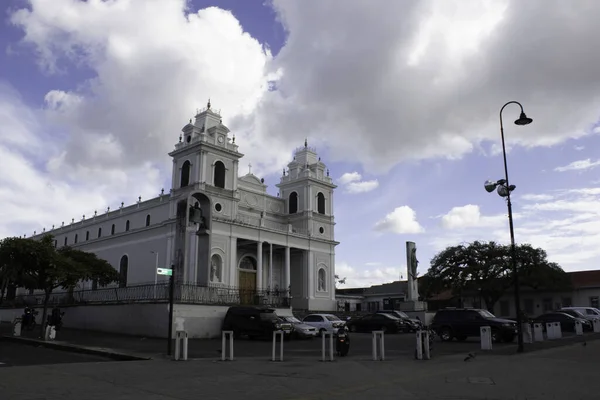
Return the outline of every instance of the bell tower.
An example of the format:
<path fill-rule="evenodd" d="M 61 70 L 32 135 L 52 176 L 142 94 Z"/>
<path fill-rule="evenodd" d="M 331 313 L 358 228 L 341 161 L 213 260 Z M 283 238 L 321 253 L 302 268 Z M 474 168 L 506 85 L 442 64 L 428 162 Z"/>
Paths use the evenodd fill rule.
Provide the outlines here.
<path fill-rule="evenodd" d="M 212 233 L 212 218 L 217 214 L 225 216 L 235 215 L 239 198 L 237 194 L 237 181 L 239 159 L 243 157 L 235 143 L 235 136 L 229 137 L 230 130 L 223 124 L 220 112 L 213 110 L 210 99 L 205 108 L 197 111 L 194 121 L 190 120 L 184 127 L 174 150 L 169 153 L 173 161 L 170 218 L 175 221 L 172 233 L 175 243 L 173 247 L 172 259 L 176 269 L 176 280 L 190 283 L 205 284 L 209 283 Z"/>
<path fill-rule="evenodd" d="M 305 139 L 304 146 L 296 149 L 294 154 L 294 158 L 288 165 L 288 171 L 284 170 L 279 184 L 275 185 L 279 188 L 279 196 L 285 200 L 285 210 L 294 226 L 299 226 L 308 231 L 310 235 L 333 240 L 334 236 L 333 196 L 336 186 L 329 175 L 329 171 L 318 155 L 315 148 L 309 146 Z"/>

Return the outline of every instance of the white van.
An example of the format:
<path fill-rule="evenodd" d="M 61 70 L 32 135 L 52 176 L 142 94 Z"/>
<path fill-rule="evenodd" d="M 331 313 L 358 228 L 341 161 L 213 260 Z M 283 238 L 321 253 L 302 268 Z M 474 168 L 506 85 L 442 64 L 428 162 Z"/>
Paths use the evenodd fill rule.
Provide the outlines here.
<path fill-rule="evenodd" d="M 600 319 L 600 310 L 596 308 L 590 307 L 564 307 L 560 309 L 563 310 L 574 310 L 580 312 L 585 318 L 589 320 Z"/>

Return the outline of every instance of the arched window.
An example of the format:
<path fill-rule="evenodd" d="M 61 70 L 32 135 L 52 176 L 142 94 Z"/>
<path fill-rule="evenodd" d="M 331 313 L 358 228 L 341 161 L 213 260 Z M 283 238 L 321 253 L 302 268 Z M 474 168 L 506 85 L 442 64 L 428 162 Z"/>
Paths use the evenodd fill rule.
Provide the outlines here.
<path fill-rule="evenodd" d="M 327 291 L 327 285 L 326 272 L 324 268 L 320 268 L 318 271 L 318 291 Z"/>
<path fill-rule="evenodd" d="M 146 227 L 150 226 L 151 218 L 150 214 L 149 213 L 146 217 L 145 227 L 146 225 Z"/>
<path fill-rule="evenodd" d="M 122 288 L 126 287 L 127 283 L 128 267 L 128 256 L 124 254 L 121 258 L 119 268 L 120 279 L 119 286 Z"/>
<path fill-rule="evenodd" d="M 224 188 L 225 186 L 225 178 L 226 172 L 225 165 L 220 161 L 216 161 L 214 165 L 214 185 L 215 187 Z"/>
<path fill-rule="evenodd" d="M 319 192 L 317 196 L 317 212 L 320 214 L 325 214 L 325 197 L 323 193 Z"/>
<path fill-rule="evenodd" d="M 185 161 L 182 166 L 181 170 L 180 183 L 180 187 L 184 187 L 189 185 L 190 181 L 190 175 L 191 165 L 189 161 Z"/>
<path fill-rule="evenodd" d="M 64 240 L 64 246 L 67 246 L 68 242 L 68 237 L 65 237 Z"/>
<path fill-rule="evenodd" d="M 211 257 L 211 265 L 210 278 L 211 282 L 221 282 L 222 280 L 222 260 L 220 256 L 216 254 Z"/>
<path fill-rule="evenodd" d="M 127 220 L 125 226 L 125 230 L 126 232 L 130 230 L 130 222 L 131 221 Z"/>
<path fill-rule="evenodd" d="M 239 265 L 239 268 L 245 270 L 257 271 L 257 266 L 256 261 L 253 257 L 245 256 L 241 261 Z"/>
<path fill-rule="evenodd" d="M 111 229 L 111 235 L 114 235 L 115 233 L 115 224 L 112 224 Z"/>
<path fill-rule="evenodd" d="M 88 241 L 90 236 L 90 235 L 89 231 L 86 231 L 86 241 Z"/>
<path fill-rule="evenodd" d="M 77 244 L 78 240 L 78 234 L 76 234 L 74 239 L 74 243 Z"/>
<path fill-rule="evenodd" d="M 293 214 L 297 213 L 298 209 L 298 196 L 296 192 L 292 192 L 289 196 L 288 204 L 289 214 Z"/>
<path fill-rule="evenodd" d="M 99 239 L 102 235 L 102 229 L 100 226 L 98 229 L 98 234 L 97 236 Z"/>

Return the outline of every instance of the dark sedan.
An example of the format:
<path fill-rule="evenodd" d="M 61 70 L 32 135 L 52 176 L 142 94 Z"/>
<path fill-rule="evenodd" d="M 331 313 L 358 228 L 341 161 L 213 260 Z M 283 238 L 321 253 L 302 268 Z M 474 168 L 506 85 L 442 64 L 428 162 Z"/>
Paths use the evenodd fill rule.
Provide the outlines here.
<path fill-rule="evenodd" d="M 369 314 L 357 319 L 352 319 L 345 324 L 351 332 L 370 332 L 380 330 L 388 333 L 396 333 L 402 331 L 404 328 L 404 322 L 396 317 L 386 314 Z"/>
<path fill-rule="evenodd" d="M 533 319 L 533 322 L 538 323 L 542 323 L 544 332 L 546 329 L 546 323 L 559 322 L 561 326 L 561 330 L 564 331 L 575 332 L 575 325 L 576 321 L 582 322 L 581 323 L 584 331 L 591 331 L 592 327 L 591 323 L 585 319 L 581 318 L 578 318 L 563 312 L 549 312 L 541 315 Z"/>

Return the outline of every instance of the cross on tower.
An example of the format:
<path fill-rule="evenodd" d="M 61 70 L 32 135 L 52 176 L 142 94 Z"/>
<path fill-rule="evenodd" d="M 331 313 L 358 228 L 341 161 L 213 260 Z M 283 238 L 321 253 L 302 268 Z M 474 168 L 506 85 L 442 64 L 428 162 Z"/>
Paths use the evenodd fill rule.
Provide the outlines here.
<path fill-rule="evenodd" d="M 251 174 L 252 164 L 250 164 L 252 163 L 248 164 L 249 172 L 249 174 Z"/>

